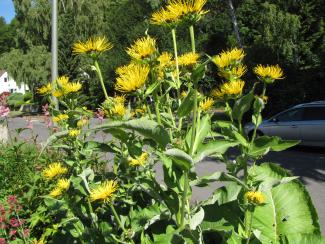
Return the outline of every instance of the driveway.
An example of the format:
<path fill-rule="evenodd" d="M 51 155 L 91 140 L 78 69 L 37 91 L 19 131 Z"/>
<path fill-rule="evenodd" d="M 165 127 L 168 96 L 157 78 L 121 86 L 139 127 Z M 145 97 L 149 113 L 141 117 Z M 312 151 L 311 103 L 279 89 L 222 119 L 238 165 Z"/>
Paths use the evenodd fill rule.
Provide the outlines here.
<path fill-rule="evenodd" d="M 296 147 L 295 148 L 281 152 L 271 152 L 264 158 L 264 162 L 272 162 L 277 163 L 292 172 L 292 174 L 300 177 L 300 179 L 305 185 L 317 210 L 319 216 L 322 233 L 325 234 L 325 155 L 325 149 L 318 148 Z M 37 142 L 43 142 L 48 138 L 49 133 L 41 119 L 37 118 L 31 119 L 33 126 L 33 130 L 27 130 L 21 133 L 20 138 L 28 140 L 33 136 L 37 136 Z M 225 167 L 223 163 L 214 161 L 208 159 L 199 163 L 196 168 L 197 173 L 201 176 L 210 174 L 216 171 L 225 171 Z M 209 188 L 193 188 L 193 197 L 192 201 L 198 201 L 207 198 L 216 188 L 220 186 L 220 183 L 211 184 Z M 13 135 L 15 133 L 15 129 L 27 127 L 27 123 L 26 119 L 20 118 L 10 119 L 9 127 Z M 157 175 L 158 179 L 163 179 L 161 166 L 157 165 Z M 102 135 L 95 136 L 98 140 L 103 140 Z M 92 125 L 98 123 L 98 121 L 92 121 Z"/>

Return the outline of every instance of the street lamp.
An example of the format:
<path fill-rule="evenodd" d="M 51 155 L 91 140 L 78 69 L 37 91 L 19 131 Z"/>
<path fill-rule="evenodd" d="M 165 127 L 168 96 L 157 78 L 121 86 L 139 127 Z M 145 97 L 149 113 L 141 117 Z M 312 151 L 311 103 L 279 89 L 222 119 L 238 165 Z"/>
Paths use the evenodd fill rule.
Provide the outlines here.
<path fill-rule="evenodd" d="M 51 73 L 52 87 L 55 87 L 55 80 L 57 79 L 58 75 L 58 48 L 57 21 L 57 16 L 58 4 L 57 0 L 52 0 L 52 16 L 51 41 L 51 56 L 52 58 Z M 52 95 L 52 101 L 53 101 L 56 108 L 57 110 L 58 108 L 58 102 L 57 98 Z"/>

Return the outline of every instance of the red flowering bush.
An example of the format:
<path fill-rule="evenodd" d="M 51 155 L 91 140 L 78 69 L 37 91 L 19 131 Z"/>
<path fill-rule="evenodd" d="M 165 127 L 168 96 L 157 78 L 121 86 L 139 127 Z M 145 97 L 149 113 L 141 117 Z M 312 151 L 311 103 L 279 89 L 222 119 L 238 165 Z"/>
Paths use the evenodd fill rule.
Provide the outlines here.
<path fill-rule="evenodd" d="M 25 227 L 26 221 L 25 219 L 21 219 L 19 216 L 22 210 L 22 206 L 14 195 L 9 195 L 5 204 L 0 204 L 0 244 L 4 244 L 11 240 L 15 240 L 19 239 L 24 240 L 29 237 L 29 229 Z"/>

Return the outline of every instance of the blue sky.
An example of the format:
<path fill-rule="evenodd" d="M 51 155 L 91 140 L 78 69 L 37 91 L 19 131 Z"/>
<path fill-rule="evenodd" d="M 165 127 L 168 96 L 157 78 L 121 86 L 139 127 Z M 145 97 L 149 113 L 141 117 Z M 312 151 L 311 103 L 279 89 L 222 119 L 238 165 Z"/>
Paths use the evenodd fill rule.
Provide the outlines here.
<path fill-rule="evenodd" d="M 15 14 L 14 6 L 12 0 L 0 0 L 0 16 L 3 16 L 8 24 L 10 21 L 14 18 Z"/>

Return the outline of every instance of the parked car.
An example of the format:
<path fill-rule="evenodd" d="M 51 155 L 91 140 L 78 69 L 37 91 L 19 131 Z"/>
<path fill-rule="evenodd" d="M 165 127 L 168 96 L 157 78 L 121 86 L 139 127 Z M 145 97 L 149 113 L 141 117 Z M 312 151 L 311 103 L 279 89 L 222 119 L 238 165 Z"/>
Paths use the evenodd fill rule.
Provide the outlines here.
<path fill-rule="evenodd" d="M 269 119 L 263 121 L 257 130 L 257 136 L 267 135 L 270 136 L 278 136 L 283 139 L 294 140 L 301 140 L 300 145 L 314 146 L 318 146 L 325 147 L 325 101 L 317 101 L 313 102 L 307 103 L 297 105 L 280 113 L 277 114 Z M 254 126 L 251 122 L 250 124 L 245 125 L 245 132 L 250 136 L 252 136 L 254 128 Z"/>

